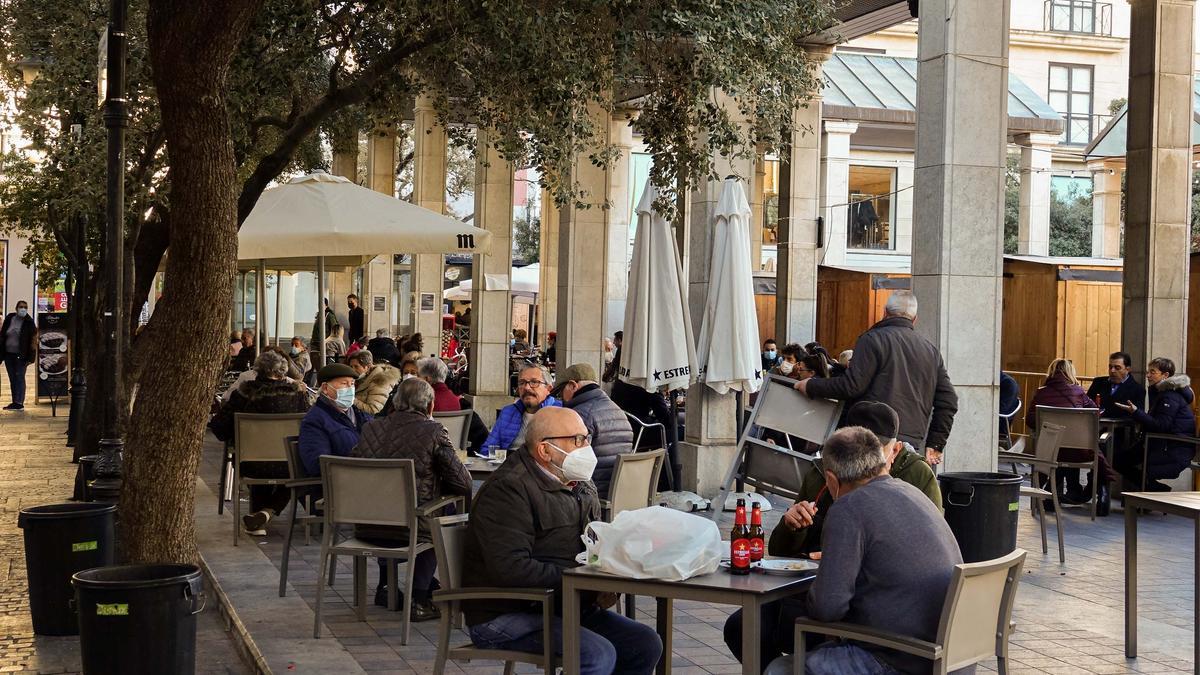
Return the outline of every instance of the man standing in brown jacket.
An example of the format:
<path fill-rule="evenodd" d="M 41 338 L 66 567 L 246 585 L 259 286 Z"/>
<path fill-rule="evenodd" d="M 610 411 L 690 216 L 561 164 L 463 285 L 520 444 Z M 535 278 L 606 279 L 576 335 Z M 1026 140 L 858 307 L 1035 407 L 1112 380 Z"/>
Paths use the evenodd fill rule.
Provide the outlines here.
<path fill-rule="evenodd" d="M 351 452 L 351 456 L 378 459 L 412 459 L 415 471 L 418 505 L 428 504 L 446 495 L 471 496 L 472 483 L 469 472 L 456 456 L 453 445 L 444 427 L 432 418 L 434 395 L 432 387 L 423 380 L 414 378 L 401 383 L 395 396 L 393 414 L 375 420 L 365 426 L 359 443 Z M 411 621 L 435 620 L 441 615 L 431 601 L 436 560 L 433 550 L 428 550 L 416 556 L 415 565 Z M 403 528 L 359 527 L 355 535 L 364 540 L 385 545 L 408 544 L 408 531 Z M 375 600 L 377 605 L 386 605 L 386 561 L 379 558 L 380 578 Z M 418 539 L 425 542 L 432 541 L 428 532 L 422 528 L 418 534 Z"/>

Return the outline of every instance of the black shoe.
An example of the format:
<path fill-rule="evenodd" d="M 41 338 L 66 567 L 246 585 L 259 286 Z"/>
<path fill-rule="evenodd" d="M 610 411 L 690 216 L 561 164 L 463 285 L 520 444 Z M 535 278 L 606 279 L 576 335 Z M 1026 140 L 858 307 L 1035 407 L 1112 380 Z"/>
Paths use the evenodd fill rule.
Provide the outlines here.
<path fill-rule="evenodd" d="M 1091 497 L 1090 485 L 1087 490 L 1082 486 L 1077 484 L 1068 486 L 1064 493 L 1060 493 L 1060 502 L 1070 505 L 1077 505 L 1089 502 Z"/>
<path fill-rule="evenodd" d="M 387 608 L 387 587 L 385 583 L 378 585 L 375 594 L 374 605 Z M 403 592 L 398 592 L 397 597 L 397 611 L 403 608 L 404 596 Z"/>
<path fill-rule="evenodd" d="M 1055 507 L 1054 500 L 1050 499 L 1043 499 L 1043 511 L 1046 513 L 1055 513 Z"/>
<path fill-rule="evenodd" d="M 1103 484 L 1098 487 L 1097 495 L 1096 514 L 1099 517 L 1106 517 L 1110 514 L 1111 506 L 1111 497 L 1108 485 Z"/>
<path fill-rule="evenodd" d="M 255 536 L 266 536 L 266 532 L 265 528 L 272 516 L 269 511 L 263 510 L 243 516 L 243 523 L 246 533 Z"/>
<path fill-rule="evenodd" d="M 413 622 L 420 622 L 436 620 L 441 618 L 440 610 L 429 600 L 423 601 L 414 601 L 411 608 L 410 619 Z"/>

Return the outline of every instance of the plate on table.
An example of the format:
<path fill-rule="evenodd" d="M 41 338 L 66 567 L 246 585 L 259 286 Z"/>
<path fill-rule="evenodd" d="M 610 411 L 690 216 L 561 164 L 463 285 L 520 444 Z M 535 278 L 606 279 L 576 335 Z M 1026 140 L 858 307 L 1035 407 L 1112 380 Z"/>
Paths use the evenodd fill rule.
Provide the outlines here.
<path fill-rule="evenodd" d="M 759 570 L 766 574 L 790 576 L 798 576 L 807 574 L 818 569 L 819 562 L 807 559 L 773 558 L 759 561 L 756 565 Z"/>

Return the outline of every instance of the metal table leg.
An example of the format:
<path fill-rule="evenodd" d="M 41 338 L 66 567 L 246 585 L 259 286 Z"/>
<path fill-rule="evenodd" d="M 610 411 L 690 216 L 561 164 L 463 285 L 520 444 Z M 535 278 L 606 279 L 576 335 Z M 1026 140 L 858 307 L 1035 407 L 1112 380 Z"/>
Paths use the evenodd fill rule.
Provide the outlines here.
<path fill-rule="evenodd" d="M 565 675 L 578 675 L 581 669 L 580 638 L 580 608 L 579 595 L 571 575 L 563 575 L 563 607 L 562 626 L 563 648 L 563 667 Z"/>
<path fill-rule="evenodd" d="M 656 618 L 657 628 L 663 647 L 663 652 L 657 668 L 658 675 L 669 675 L 671 671 L 673 620 L 673 601 L 669 598 L 657 598 L 657 614 Z"/>
<path fill-rule="evenodd" d="M 1125 654 L 1127 659 L 1136 658 L 1137 652 L 1137 531 L 1137 507 L 1133 504 L 1133 500 L 1126 500 L 1124 512 L 1125 518 Z"/>
<path fill-rule="evenodd" d="M 743 675 L 758 675 L 762 672 L 760 647 L 761 647 L 760 631 L 761 609 L 757 597 L 748 594 L 743 598 L 742 609 L 742 669 Z"/>

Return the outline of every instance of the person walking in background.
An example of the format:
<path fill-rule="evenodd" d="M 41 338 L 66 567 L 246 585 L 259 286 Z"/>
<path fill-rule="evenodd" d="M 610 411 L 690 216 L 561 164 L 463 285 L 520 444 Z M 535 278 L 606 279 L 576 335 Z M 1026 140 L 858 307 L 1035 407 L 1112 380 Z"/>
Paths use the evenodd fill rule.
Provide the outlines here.
<path fill-rule="evenodd" d="M 5 410 L 23 410 L 26 390 L 25 376 L 28 365 L 36 358 L 36 329 L 33 318 L 29 314 L 27 301 L 21 300 L 16 303 L 15 311 L 6 316 L 0 329 L 0 334 L 4 341 L 4 363 L 9 381 L 12 400 Z"/>
<path fill-rule="evenodd" d="M 365 313 L 363 309 L 360 305 L 358 296 L 354 294 L 347 295 L 348 317 L 348 338 L 351 343 L 356 342 L 361 338 L 365 337 Z"/>

